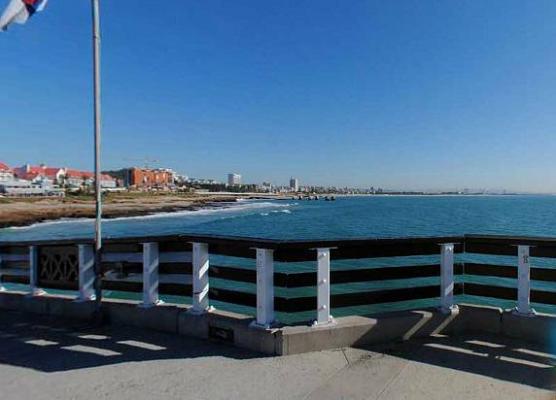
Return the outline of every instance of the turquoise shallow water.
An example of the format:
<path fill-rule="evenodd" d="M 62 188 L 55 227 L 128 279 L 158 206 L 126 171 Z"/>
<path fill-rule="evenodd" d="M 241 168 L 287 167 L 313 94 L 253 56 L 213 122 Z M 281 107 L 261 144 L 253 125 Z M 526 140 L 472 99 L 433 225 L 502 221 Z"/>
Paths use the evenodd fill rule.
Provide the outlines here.
<path fill-rule="evenodd" d="M 230 235 L 284 239 L 324 239 L 366 237 L 392 237 L 460 235 L 465 233 L 543 236 L 556 236 L 556 196 L 375 196 L 339 198 L 335 202 L 294 200 L 241 202 L 223 208 L 139 218 L 108 220 L 104 222 L 104 234 L 108 237 L 136 236 L 166 234 L 207 234 Z M 0 241 L 92 237 L 93 225 L 91 219 L 40 224 L 33 227 L 0 230 Z M 438 257 L 406 257 L 394 259 L 342 260 L 332 262 L 333 269 L 367 268 L 389 265 L 412 265 L 438 262 Z M 374 290 L 390 287 L 411 287 L 435 283 L 438 279 L 414 279 L 405 281 L 385 281 L 332 286 L 332 293 Z M 335 315 L 359 314 L 437 304 L 437 299 L 334 310 Z M 254 268 L 254 261 L 229 257 L 211 257 L 214 263 Z M 515 280 L 479 277 L 457 277 L 464 281 L 469 280 L 515 287 Z M 254 285 L 211 280 L 211 286 L 233 288 L 254 293 Z M 276 264 L 276 270 L 314 270 L 314 263 Z M 461 297 L 456 300 L 511 307 L 515 302 Z M 515 257 L 491 257 L 488 261 L 515 266 Z M 291 296 L 312 294 L 313 289 L 301 288 L 281 294 Z M 556 266 L 556 259 L 534 259 L 533 265 Z M 220 307 L 251 314 L 254 310 L 216 303 Z M 533 282 L 533 287 L 548 290 L 556 290 L 552 283 Z M 535 304 L 539 311 L 555 312 L 554 308 Z M 173 302 L 189 302 L 187 298 L 166 298 Z M 487 261 L 484 257 L 465 255 L 475 261 Z M 305 313 L 298 318 L 312 318 L 311 313 Z M 106 293 L 113 296 L 118 293 Z"/>

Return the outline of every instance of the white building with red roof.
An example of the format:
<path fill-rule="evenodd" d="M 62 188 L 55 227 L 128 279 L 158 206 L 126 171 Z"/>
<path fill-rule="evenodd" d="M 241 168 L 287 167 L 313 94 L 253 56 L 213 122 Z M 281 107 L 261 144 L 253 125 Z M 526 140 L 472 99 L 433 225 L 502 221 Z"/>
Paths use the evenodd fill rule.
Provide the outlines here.
<path fill-rule="evenodd" d="M 8 165 L 1 162 L 0 163 L 0 181 L 2 181 L 13 180 L 14 176 L 14 172 L 13 171 Z"/>
<path fill-rule="evenodd" d="M 42 164 L 38 166 L 34 166 L 27 164 L 21 167 L 14 168 L 14 174 L 17 178 L 26 180 L 31 181 L 41 181 L 48 180 L 55 184 L 60 184 L 62 183 L 65 172 L 64 168 L 50 167 L 45 166 L 47 165 Z"/>
<path fill-rule="evenodd" d="M 64 181 L 67 186 L 78 188 L 84 186 L 89 186 L 93 184 L 94 180 L 94 174 L 90 172 L 82 171 L 74 169 L 66 169 L 64 176 Z"/>
<path fill-rule="evenodd" d="M 13 169 L 10 179 L 13 179 L 14 175 L 19 179 L 29 181 L 34 184 L 38 184 L 42 186 L 65 185 L 71 188 L 80 188 L 94 185 L 94 173 L 87 171 L 83 171 L 75 169 L 54 167 L 49 167 L 43 164 L 37 166 L 27 165 Z M 115 188 L 117 184 L 116 180 L 109 175 L 101 174 L 101 186 L 104 188 Z M 3 164 L 0 163 L 0 178 L 1 176 Z M 7 166 L 4 167 L 8 170 Z"/>
<path fill-rule="evenodd" d="M 84 186 L 92 186 L 94 183 L 94 173 L 86 171 L 82 171 L 73 169 L 65 169 L 65 182 L 68 186 L 77 188 Z M 101 174 L 101 180 L 100 178 L 101 187 L 106 188 L 116 188 L 116 181 L 111 175 Z"/>

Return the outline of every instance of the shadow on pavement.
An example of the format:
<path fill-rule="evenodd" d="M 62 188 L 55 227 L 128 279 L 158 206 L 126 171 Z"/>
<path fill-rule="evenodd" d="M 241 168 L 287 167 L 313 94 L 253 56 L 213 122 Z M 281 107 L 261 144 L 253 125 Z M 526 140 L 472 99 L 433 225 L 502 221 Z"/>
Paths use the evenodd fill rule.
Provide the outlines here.
<path fill-rule="evenodd" d="M 265 355 L 236 348 L 225 344 L 189 338 L 173 334 L 167 334 L 128 327 L 118 327 L 110 326 L 99 328 L 86 327 L 85 323 L 38 315 L 4 311 L 0 311 L 0 364 L 29 368 L 45 372 L 57 372 L 115 364 L 133 361 L 141 361 L 167 359 L 181 359 L 217 356 L 239 359 L 261 358 Z"/>
<path fill-rule="evenodd" d="M 547 347 L 493 335 L 471 335 L 460 337 L 449 337 L 440 335 L 421 339 L 412 339 L 406 342 L 377 346 L 360 346 L 364 349 L 405 359 L 418 362 L 456 370 L 544 389 L 556 390 L 556 355 Z"/>

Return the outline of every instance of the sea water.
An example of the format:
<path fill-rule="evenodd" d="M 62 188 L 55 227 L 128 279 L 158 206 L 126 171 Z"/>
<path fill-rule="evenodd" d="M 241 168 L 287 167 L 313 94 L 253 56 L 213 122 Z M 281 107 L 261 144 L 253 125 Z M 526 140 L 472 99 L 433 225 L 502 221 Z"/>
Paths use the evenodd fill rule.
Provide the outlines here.
<path fill-rule="evenodd" d="M 309 200 L 242 201 L 211 209 L 161 214 L 143 217 L 121 218 L 104 221 L 103 230 L 105 237 L 115 237 L 176 234 L 210 234 L 282 239 L 329 239 L 460 235 L 466 233 L 515 235 L 556 236 L 556 196 L 509 195 L 503 196 L 382 196 L 338 197 L 336 201 Z M 29 227 L 0 229 L 0 241 L 93 237 L 93 221 L 88 219 L 77 220 L 46 222 Z"/>

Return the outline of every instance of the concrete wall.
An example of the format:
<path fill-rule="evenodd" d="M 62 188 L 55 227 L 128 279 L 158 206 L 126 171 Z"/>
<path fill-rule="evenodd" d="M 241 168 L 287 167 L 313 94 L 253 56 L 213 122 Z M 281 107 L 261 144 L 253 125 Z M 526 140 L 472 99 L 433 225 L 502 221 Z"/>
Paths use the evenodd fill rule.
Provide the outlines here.
<path fill-rule="evenodd" d="M 140 308 L 136 302 L 120 300 L 103 300 L 103 315 L 109 324 L 132 326 L 212 340 L 224 341 L 234 345 L 267 354 L 282 355 L 336 348 L 398 341 L 438 334 L 455 335 L 488 333 L 505 335 L 527 341 L 546 343 L 556 336 L 556 315 L 538 315 L 534 317 L 522 317 L 498 308 L 462 304 L 457 311 L 445 315 L 435 308 L 389 313 L 367 317 L 357 316 L 338 318 L 334 324 L 319 327 L 305 326 L 285 326 L 267 330 L 251 327 L 252 317 L 218 310 L 202 315 L 191 314 L 188 307 L 165 304 L 150 308 Z M 76 302 L 71 297 L 47 295 L 32 297 L 20 292 L 0 292 L 0 309 L 37 313 L 67 318 L 88 320 L 94 315 L 94 302 Z"/>

